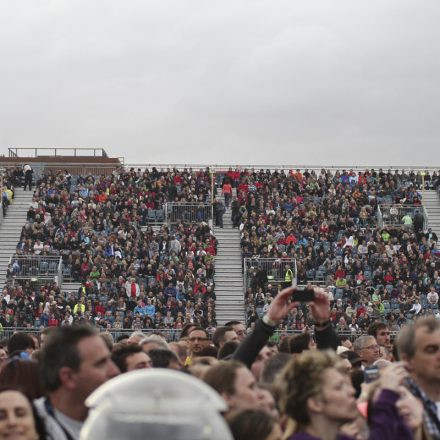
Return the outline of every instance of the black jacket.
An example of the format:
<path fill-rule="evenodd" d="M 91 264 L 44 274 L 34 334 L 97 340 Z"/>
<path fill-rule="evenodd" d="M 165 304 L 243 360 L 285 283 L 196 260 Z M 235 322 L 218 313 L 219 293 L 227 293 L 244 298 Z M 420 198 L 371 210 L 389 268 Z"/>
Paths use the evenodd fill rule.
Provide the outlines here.
<path fill-rule="evenodd" d="M 231 358 L 242 362 L 249 368 L 250 368 L 260 351 L 265 345 L 274 332 L 276 328 L 266 325 L 260 318 L 255 324 L 254 329 L 238 347 Z M 332 326 L 329 326 L 321 331 L 315 330 L 315 336 L 318 349 L 331 349 L 336 350 L 337 346 L 339 345 L 338 336 Z"/>

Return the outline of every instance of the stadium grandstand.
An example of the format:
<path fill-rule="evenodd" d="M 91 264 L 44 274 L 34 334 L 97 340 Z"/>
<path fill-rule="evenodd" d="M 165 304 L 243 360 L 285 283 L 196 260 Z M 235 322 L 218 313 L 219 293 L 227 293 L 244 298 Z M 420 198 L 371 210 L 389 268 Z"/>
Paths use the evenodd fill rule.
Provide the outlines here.
<path fill-rule="evenodd" d="M 85 322 L 114 333 L 134 330 L 161 331 L 173 340 L 187 323 L 197 324 L 213 332 L 218 325 L 234 320 L 243 321 L 249 328 L 266 312 L 276 294 L 290 284 L 323 286 L 332 299 L 331 320 L 339 332 L 355 335 L 365 332 L 371 322 L 381 318 L 394 330 L 418 315 L 439 314 L 438 295 L 440 287 L 438 246 L 440 178 L 437 169 L 328 168 L 287 166 L 277 168 L 200 166 L 125 165 L 121 158 L 109 158 L 103 149 L 73 150 L 54 149 L 49 151 L 10 149 L 9 157 L 0 158 L 2 182 L 2 221 L 0 225 L 0 287 L 3 293 L 0 320 L 4 332 L 19 328 L 36 329 Z M 279 326 L 279 334 L 304 331 L 313 327 L 308 307 L 304 304 L 292 310 Z M 31 168 L 31 189 L 22 190 L 26 179 L 24 166 Z"/>
<path fill-rule="evenodd" d="M 438 395 L 438 350 L 440 346 L 439 277 L 440 170 L 286 166 L 266 168 L 193 165 L 128 165 L 120 158 L 109 158 L 103 149 L 52 150 L 48 155 L 36 148 L 29 157 L 12 148 L 8 158 L 0 158 L 2 203 L 0 230 L 0 413 L 0 438 L 20 438 L 24 440 L 134 440 L 143 438 L 227 440 L 408 439 L 440 438 L 439 418 L 435 403 Z M 292 300 L 302 287 L 307 288 L 307 301 Z"/>

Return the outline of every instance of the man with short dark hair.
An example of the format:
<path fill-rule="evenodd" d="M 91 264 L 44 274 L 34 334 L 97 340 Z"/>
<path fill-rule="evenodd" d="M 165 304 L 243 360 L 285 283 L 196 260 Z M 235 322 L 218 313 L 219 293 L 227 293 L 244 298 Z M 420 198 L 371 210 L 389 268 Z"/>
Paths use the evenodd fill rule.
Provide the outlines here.
<path fill-rule="evenodd" d="M 139 369 L 148 368 L 152 368 L 152 361 L 150 357 L 147 353 L 143 351 L 142 347 L 138 345 L 128 344 L 120 344 L 114 348 L 111 357 L 112 361 L 114 362 L 121 372 L 123 373 Z"/>
<path fill-rule="evenodd" d="M 306 350 L 312 349 L 316 349 L 316 344 L 313 338 L 310 333 L 300 333 L 302 334 L 291 336 L 289 343 L 289 352 L 293 354 L 296 353 L 301 353 Z"/>
<path fill-rule="evenodd" d="M 12 357 L 17 355 L 26 358 L 30 359 L 31 355 L 35 349 L 35 343 L 33 338 L 29 334 L 22 332 L 18 332 L 13 334 L 9 340 L 7 345 L 9 356 Z"/>
<path fill-rule="evenodd" d="M 201 327 L 194 327 L 191 331 L 188 336 L 189 345 L 188 347 L 189 351 L 189 355 L 185 362 L 185 366 L 191 365 L 192 359 L 198 355 L 198 353 L 202 351 L 209 343 L 208 334 L 206 330 Z"/>
<path fill-rule="evenodd" d="M 177 370 L 181 370 L 181 365 L 179 359 L 175 353 L 171 350 L 158 348 L 159 349 L 153 349 L 149 351 L 149 355 L 151 359 L 153 369 L 154 368 L 165 368 Z"/>
<path fill-rule="evenodd" d="M 234 320 L 226 323 L 225 326 L 232 327 L 233 331 L 234 330 L 238 337 L 239 342 L 242 342 L 246 337 L 247 332 L 245 327 L 240 321 Z"/>
<path fill-rule="evenodd" d="M 54 329 L 41 352 L 40 363 L 40 368 L 43 385 L 47 393 L 47 397 L 40 398 L 34 402 L 40 416 L 45 423 L 48 439 L 65 440 L 77 440 L 84 421 L 88 414 L 88 409 L 85 405 L 86 398 L 97 388 L 111 378 L 118 374 L 119 370 L 111 359 L 109 350 L 100 336 L 92 327 L 83 325 L 65 326 Z"/>
<path fill-rule="evenodd" d="M 390 338 L 390 332 L 389 327 L 385 323 L 378 321 L 371 323 L 368 329 L 368 335 L 374 336 L 379 346 L 384 347 L 389 351 L 393 350 Z"/>
<path fill-rule="evenodd" d="M 224 344 L 221 349 L 218 350 L 217 357 L 218 360 L 227 360 L 232 358 L 233 354 L 237 349 L 239 345 L 239 342 L 235 341 L 229 341 Z"/>
<path fill-rule="evenodd" d="M 217 348 L 217 349 L 221 349 L 224 345 L 227 342 L 234 341 L 238 341 L 238 337 L 236 333 L 231 326 L 221 326 L 216 329 L 213 335 L 212 340 L 212 341 Z"/>

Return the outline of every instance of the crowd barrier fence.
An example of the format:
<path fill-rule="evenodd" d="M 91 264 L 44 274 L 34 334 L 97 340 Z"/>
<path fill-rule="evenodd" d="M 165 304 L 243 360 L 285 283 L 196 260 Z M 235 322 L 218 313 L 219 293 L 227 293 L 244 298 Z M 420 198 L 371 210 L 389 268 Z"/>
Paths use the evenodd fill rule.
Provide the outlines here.
<path fill-rule="evenodd" d="M 418 210 L 423 216 L 424 222 L 423 227 L 423 231 L 428 229 L 429 220 L 427 212 L 423 205 L 411 205 L 389 204 L 378 205 L 377 212 L 377 219 L 379 227 L 400 227 L 405 226 L 402 220 L 404 216 L 409 215 L 413 219 Z"/>
<path fill-rule="evenodd" d="M 296 284 L 296 276 L 297 272 L 296 267 L 296 260 L 293 258 L 269 258 L 252 257 L 243 259 L 244 279 L 244 286 L 246 291 L 250 286 L 255 272 L 262 270 L 266 275 L 269 283 L 280 283 L 284 282 L 287 268 L 289 266 L 293 273 L 294 281 Z"/>
<path fill-rule="evenodd" d="M 44 328 L 42 327 L 3 327 L 0 331 L 0 338 L 5 339 L 10 338 L 14 333 L 23 332 L 39 337 Z M 151 328 L 139 330 L 146 335 L 144 336 L 157 335 L 161 335 L 169 342 L 180 341 L 181 330 L 171 329 L 149 329 Z M 305 333 L 303 330 L 293 330 L 276 330 L 270 339 L 276 343 L 286 336 L 288 336 Z M 97 329 L 101 332 L 110 333 L 115 341 L 122 336 L 128 336 L 136 330 L 130 329 L 109 329 L 111 330 Z M 366 331 L 359 331 L 355 332 L 349 331 L 339 331 L 338 336 L 346 336 L 352 339 L 352 340 L 359 336 L 366 334 Z M 395 338 L 399 332 L 395 331 L 391 331 L 390 333 L 391 339 Z M 208 332 L 211 339 L 213 332 Z M 314 330 L 309 330 L 312 335 Z M 252 331 L 248 330 L 248 334 Z"/>
<path fill-rule="evenodd" d="M 181 221 L 187 223 L 204 222 L 208 223 L 212 222 L 213 214 L 213 207 L 211 203 L 195 203 L 173 202 L 169 202 L 165 204 L 165 217 L 168 224 L 175 224 Z"/>
<path fill-rule="evenodd" d="M 62 257 L 56 256 L 26 255 L 22 255 L 14 254 L 9 261 L 9 267 L 12 272 L 13 279 L 18 280 L 38 280 L 53 280 L 59 285 L 61 285 L 63 281 L 63 266 Z"/>

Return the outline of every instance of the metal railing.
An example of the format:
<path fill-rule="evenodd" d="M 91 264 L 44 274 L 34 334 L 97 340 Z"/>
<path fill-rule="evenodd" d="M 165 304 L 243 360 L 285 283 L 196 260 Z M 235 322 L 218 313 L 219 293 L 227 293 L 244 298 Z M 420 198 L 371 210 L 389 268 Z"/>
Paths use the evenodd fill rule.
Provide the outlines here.
<path fill-rule="evenodd" d="M 404 221 L 404 217 L 408 215 L 413 220 L 416 213 L 419 212 L 422 214 L 424 220 L 423 229 L 427 231 L 428 225 L 428 216 L 425 207 L 422 205 L 404 205 L 394 204 L 392 205 L 385 204 L 381 205 L 378 205 L 377 214 L 377 221 L 379 227 L 400 227 L 405 226 Z"/>
<path fill-rule="evenodd" d="M 294 282 L 296 283 L 297 272 L 296 265 L 296 259 L 292 258 L 268 258 L 252 257 L 243 259 L 244 271 L 244 287 L 246 291 L 251 286 L 252 280 L 258 275 L 258 271 L 263 271 L 269 283 L 280 283 L 284 282 L 287 269 L 289 268 L 293 271 Z"/>
<path fill-rule="evenodd" d="M 143 170 L 155 168 L 160 172 L 175 169 L 179 171 L 186 170 L 196 171 L 209 169 L 210 173 L 226 173 L 229 169 L 242 171 L 246 170 L 251 171 L 267 170 L 274 171 L 282 171 L 286 172 L 299 169 L 302 171 L 307 170 L 319 173 L 322 169 L 333 172 L 345 170 L 352 170 L 356 172 L 382 168 L 387 172 L 388 170 L 408 173 L 411 171 L 416 172 L 426 172 L 431 173 L 440 169 L 440 166 L 413 166 L 415 167 L 376 165 L 377 166 L 343 165 L 306 165 L 302 164 L 280 165 L 270 165 L 266 164 L 262 165 L 250 164 L 235 165 L 201 164 L 167 164 L 137 163 L 129 162 L 122 165 L 127 169 L 133 168 L 139 168 Z M 35 155 L 35 150 L 42 150 L 42 148 L 9 148 L 9 157 L 20 158 L 14 151 L 23 150 L 33 150 Z M 59 151 L 68 150 L 82 150 L 81 148 L 46 148 L 46 150 L 57 150 L 57 157 Z M 58 164 L 47 164 L 47 168 L 54 168 L 59 169 L 63 167 Z M 70 162 L 66 159 L 65 166 L 78 166 L 78 163 Z M 83 150 L 96 151 L 103 150 L 100 148 L 84 148 Z M 97 157 L 109 157 L 105 155 L 84 155 L 80 156 Z M 106 162 L 102 164 L 103 167 L 116 164 Z M 95 161 L 92 163 L 83 163 L 86 165 L 97 165 Z M 17 166 L 9 162 L 4 166 Z M 31 156 L 23 156 L 23 163 L 25 158 Z M 118 157 L 121 163 L 123 158 Z M 69 155 L 72 157 L 78 157 L 73 155 Z"/>
<path fill-rule="evenodd" d="M 206 223 L 212 222 L 213 214 L 213 208 L 211 203 L 191 203 L 169 202 L 165 204 L 165 216 L 167 223 L 172 224 L 178 223 L 180 221 L 187 223 L 208 222 Z"/>
<path fill-rule="evenodd" d="M 62 257 L 56 256 L 24 255 L 20 255 L 14 254 L 9 261 L 9 269 L 14 280 L 38 279 L 43 280 L 54 280 L 58 285 L 62 285 L 63 278 L 62 267 L 63 269 Z"/>
<path fill-rule="evenodd" d="M 8 148 L 9 156 L 15 158 L 22 157 L 35 157 L 35 158 L 43 156 L 53 157 L 62 156 L 74 156 L 72 157 L 82 156 L 103 157 L 107 158 L 108 156 L 104 148 L 99 147 L 79 148 L 68 148 L 46 147 L 20 147 L 16 148 Z M 31 153 L 24 156 L 19 155 L 19 153 L 24 151 L 26 153 Z M 48 152 L 48 154 L 42 154 L 42 152 Z M 69 154 L 62 154 L 64 153 L 71 153 Z M 80 154 L 76 153 L 80 152 Z"/>
<path fill-rule="evenodd" d="M 3 327 L 3 329 L 0 329 L 0 338 L 9 338 L 15 333 L 19 332 L 23 332 L 34 335 L 39 336 L 45 327 L 43 326 L 36 325 L 33 327 Z M 154 334 L 158 334 L 164 337 L 168 342 L 177 341 L 180 339 L 181 331 L 180 329 L 157 329 L 145 328 L 141 330 L 146 336 Z M 113 329 L 106 330 L 99 328 L 99 331 L 102 332 L 110 333 L 115 341 L 122 336 L 130 336 L 131 332 L 132 333 L 139 330 L 134 330 L 129 328 Z"/>
<path fill-rule="evenodd" d="M 39 337 L 44 327 L 42 326 L 36 326 L 34 327 L 3 327 L 0 331 L 0 338 L 9 338 L 14 334 L 18 332 L 24 332 Z M 168 342 L 179 341 L 181 334 L 181 329 L 156 329 L 146 328 L 141 330 L 146 336 L 157 334 L 163 336 Z M 288 330 L 276 330 L 270 339 L 271 341 L 279 343 L 284 337 L 305 333 L 303 330 L 290 329 Z M 115 341 L 122 336 L 131 336 L 129 335 L 135 331 L 134 329 L 110 329 L 109 330 L 99 329 L 102 332 L 110 333 Z M 353 340 L 358 337 L 368 333 L 365 331 L 359 330 L 355 332 L 349 331 L 338 331 L 338 336 L 347 336 Z M 395 331 L 390 332 L 391 339 L 393 339 L 397 336 L 399 332 Z M 308 332 L 314 334 L 313 329 Z M 212 334 L 207 334 L 212 337 Z M 248 330 L 249 333 L 252 330 Z"/>

